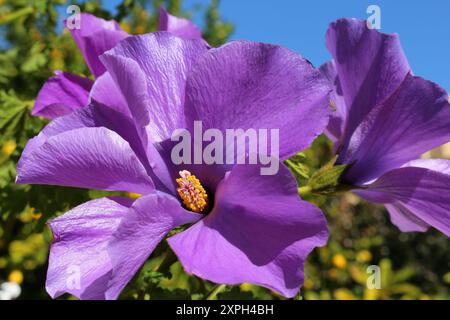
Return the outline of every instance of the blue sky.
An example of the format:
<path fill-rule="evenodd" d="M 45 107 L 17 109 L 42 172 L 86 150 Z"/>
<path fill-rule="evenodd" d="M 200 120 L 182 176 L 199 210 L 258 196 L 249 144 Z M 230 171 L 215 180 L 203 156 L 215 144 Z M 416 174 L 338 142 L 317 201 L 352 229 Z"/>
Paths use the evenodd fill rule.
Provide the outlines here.
<path fill-rule="evenodd" d="M 381 32 L 398 33 L 402 44 L 414 73 L 439 84 L 450 92 L 450 1 L 446 0 L 394 0 L 379 0 L 375 1 L 355 0 L 253 0 L 221 0 L 221 13 L 224 18 L 234 23 L 237 28 L 231 39 L 244 39 L 278 44 L 289 48 L 299 53 L 318 66 L 330 58 L 324 43 L 324 36 L 329 23 L 340 17 L 353 17 L 365 19 L 369 16 L 366 12 L 368 5 L 375 4 L 381 8 Z M 204 6 L 209 0 L 185 0 L 184 5 L 188 10 L 199 4 Z M 194 21 L 201 25 L 202 15 L 194 11 Z M 104 1 L 109 7 L 118 1 Z"/>

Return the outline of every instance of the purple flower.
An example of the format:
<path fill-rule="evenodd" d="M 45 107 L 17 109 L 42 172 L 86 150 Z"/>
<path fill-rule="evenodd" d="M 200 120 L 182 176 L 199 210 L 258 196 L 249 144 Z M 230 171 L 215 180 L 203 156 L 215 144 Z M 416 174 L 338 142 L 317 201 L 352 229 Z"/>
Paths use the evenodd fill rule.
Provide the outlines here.
<path fill-rule="evenodd" d="M 447 93 L 436 84 L 413 75 L 400 44 L 398 36 L 385 34 L 367 28 L 365 21 L 342 19 L 331 24 L 326 36 L 326 44 L 334 59 L 320 68 L 334 85 L 331 101 L 336 110 L 327 129 L 328 136 L 335 141 L 335 151 L 339 155 L 337 163 L 351 165 L 343 178 L 347 183 L 360 187 L 355 192 L 370 201 L 384 204 L 390 213 L 391 219 L 402 231 L 425 231 L 430 225 L 450 237 L 450 161 L 441 159 L 419 160 L 420 156 L 427 151 L 450 141 L 450 107 Z"/>
<path fill-rule="evenodd" d="M 119 96 L 109 96 L 110 92 L 115 90 L 105 69 L 99 58 L 100 55 L 114 47 L 122 40 L 130 35 L 121 29 L 115 20 L 107 21 L 86 13 L 80 13 L 80 28 L 70 30 L 72 37 L 80 50 L 92 74 L 100 84 L 96 84 L 88 78 L 60 71 L 55 71 L 55 76 L 51 77 L 43 86 L 38 95 L 32 111 L 33 115 L 52 119 L 67 114 L 88 104 L 91 99 L 95 99 L 99 101 L 123 99 Z M 160 23 L 159 30 L 166 31 L 186 39 L 202 39 L 201 32 L 191 21 L 173 16 L 160 8 Z M 120 109 L 120 103 L 115 102 L 115 106 L 119 105 L 119 111 L 127 111 Z"/>
<path fill-rule="evenodd" d="M 169 238 L 169 243 L 187 272 L 217 283 L 234 284 L 249 282 L 275 290 L 287 297 L 294 297 L 303 281 L 303 263 L 312 249 L 325 244 L 328 234 L 325 218 L 319 209 L 299 198 L 295 179 L 282 163 L 277 175 L 260 175 L 260 165 L 175 165 L 170 161 L 171 135 L 176 128 L 191 128 L 194 120 L 202 120 L 204 128 L 228 129 L 279 128 L 281 161 L 303 149 L 325 128 L 329 118 L 328 94 L 331 89 L 327 80 L 302 57 L 284 48 L 266 44 L 238 41 L 209 50 L 204 41 L 182 39 L 164 31 L 151 34 L 129 37 L 101 56 L 101 60 L 118 90 L 110 95 L 121 95 L 129 116 L 93 99 L 88 106 L 54 120 L 36 137 L 29 142 L 18 164 L 17 183 L 49 184 L 139 193 L 143 196 L 134 201 L 122 198 L 106 198 L 90 201 L 49 222 L 54 235 L 50 254 L 46 288 L 52 298 L 68 292 L 83 299 L 115 299 L 169 231 L 180 225 L 193 224 L 188 229 Z M 74 269 L 81 275 L 80 286 L 72 286 L 68 279 Z"/>

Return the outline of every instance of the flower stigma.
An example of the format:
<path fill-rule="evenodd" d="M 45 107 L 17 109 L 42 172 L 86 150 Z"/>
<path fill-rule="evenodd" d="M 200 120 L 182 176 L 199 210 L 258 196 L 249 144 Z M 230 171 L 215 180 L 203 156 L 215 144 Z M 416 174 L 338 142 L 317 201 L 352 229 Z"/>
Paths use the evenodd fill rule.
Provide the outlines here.
<path fill-rule="evenodd" d="M 182 200 L 185 207 L 194 212 L 198 213 L 202 213 L 208 206 L 208 196 L 204 188 L 201 184 L 199 180 L 187 170 L 179 171 L 180 178 L 177 178 L 176 181 L 179 186 L 177 189 L 179 195 Z"/>

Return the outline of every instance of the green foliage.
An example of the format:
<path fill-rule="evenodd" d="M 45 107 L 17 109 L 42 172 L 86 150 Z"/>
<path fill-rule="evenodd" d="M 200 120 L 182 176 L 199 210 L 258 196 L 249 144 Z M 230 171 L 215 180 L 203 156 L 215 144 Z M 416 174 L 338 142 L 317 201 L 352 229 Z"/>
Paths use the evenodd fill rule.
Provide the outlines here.
<path fill-rule="evenodd" d="M 315 172 L 308 181 L 306 187 L 300 187 L 299 190 L 300 194 L 302 194 L 302 190 L 305 192 L 312 192 L 318 194 L 330 195 L 338 192 L 351 190 L 352 186 L 347 185 L 342 181 L 342 177 L 345 173 L 349 166 L 347 165 L 335 165 L 336 157 L 335 157 L 325 165 Z"/>
<path fill-rule="evenodd" d="M 298 181 L 308 181 L 310 177 L 310 168 L 303 163 L 306 159 L 306 155 L 302 152 L 299 153 L 286 160 L 285 163 L 288 167 L 293 173 L 296 177 Z"/>
<path fill-rule="evenodd" d="M 219 8 L 220 0 L 212 0 L 205 17 L 206 23 L 206 28 L 204 33 L 204 37 L 211 45 L 216 46 L 224 43 L 234 29 L 233 25 L 229 23 L 221 21 L 220 17 Z"/>

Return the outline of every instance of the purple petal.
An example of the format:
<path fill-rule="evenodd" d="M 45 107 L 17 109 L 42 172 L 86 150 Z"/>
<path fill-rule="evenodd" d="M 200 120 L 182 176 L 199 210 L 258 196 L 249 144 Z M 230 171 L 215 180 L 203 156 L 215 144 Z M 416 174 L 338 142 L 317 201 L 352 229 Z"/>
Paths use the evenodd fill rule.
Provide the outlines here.
<path fill-rule="evenodd" d="M 221 184 L 215 196 L 214 210 L 205 218 L 187 230 L 168 239 L 170 245 L 177 255 L 187 272 L 217 283 L 234 284 L 249 282 L 275 290 L 287 297 L 294 297 L 303 281 L 303 266 L 306 258 L 313 248 L 326 244 L 328 236 L 326 220 L 318 208 L 300 199 L 298 195 L 296 182 L 286 167 L 280 163 L 281 167 L 278 175 L 266 176 L 260 175 L 259 166 L 253 165 L 237 165 Z"/>
<path fill-rule="evenodd" d="M 388 211 L 390 216 L 391 222 L 399 228 L 403 232 L 424 232 L 428 229 L 429 225 L 422 220 L 409 210 L 400 202 L 395 202 L 391 204 L 385 204 L 385 206 Z"/>
<path fill-rule="evenodd" d="M 132 113 L 142 126 L 147 125 L 149 121 L 153 140 L 157 142 L 170 138 L 174 130 L 185 127 L 183 110 L 185 85 L 187 75 L 198 58 L 208 50 L 206 46 L 202 40 L 185 40 L 166 32 L 157 32 L 151 34 L 129 37 L 113 49 L 102 55 L 101 59 L 120 88 L 130 107 Z"/>
<path fill-rule="evenodd" d="M 150 103 L 150 96 L 147 89 L 146 78 L 138 63 L 131 59 L 121 56 L 111 56 L 106 53 L 100 57 L 108 69 L 108 74 L 110 74 L 121 94 L 124 98 L 128 106 L 133 118 L 139 127 L 144 127 L 150 122 L 148 106 Z"/>
<path fill-rule="evenodd" d="M 127 116 L 132 117 L 127 103 L 120 90 L 109 73 L 106 72 L 97 78 L 92 87 L 89 97 L 90 101 L 94 100 L 117 111 L 122 113 Z"/>
<path fill-rule="evenodd" d="M 103 198 L 90 201 L 75 208 L 63 215 L 49 222 L 54 238 L 50 250 L 49 263 L 46 284 L 46 290 L 53 299 L 67 292 L 81 299 L 103 299 L 111 273 L 112 268 L 107 250 L 107 246 L 112 237 L 113 232 L 117 229 L 122 218 L 127 214 L 130 200 L 122 198 Z"/>
<path fill-rule="evenodd" d="M 192 126 L 193 120 L 202 120 L 204 129 L 213 128 L 222 130 L 231 129 L 279 129 L 280 145 L 280 158 L 284 159 L 309 146 L 313 139 L 323 131 L 327 124 L 331 111 L 327 94 L 331 91 L 330 85 L 326 78 L 307 61 L 300 56 L 282 47 L 259 43 L 235 41 L 216 49 L 209 50 L 199 61 L 187 80 L 185 109 L 188 126 Z"/>
<path fill-rule="evenodd" d="M 450 175 L 450 160 L 440 159 L 416 159 L 405 164 L 404 167 L 412 167 L 425 168 L 431 170 L 449 175 Z"/>
<path fill-rule="evenodd" d="M 169 195 L 158 192 L 140 198 L 134 203 L 130 211 L 121 223 L 108 247 L 113 267 L 113 273 L 106 294 L 106 299 L 116 299 L 125 286 L 132 278 L 142 265 L 148 258 L 157 245 L 165 236 L 170 231 L 174 228 L 181 225 L 194 222 L 200 219 L 202 215 L 187 211 L 181 207 L 180 201 Z"/>
<path fill-rule="evenodd" d="M 41 145 L 36 147 L 36 141 L 30 144 L 31 151 L 25 151 L 25 156 L 20 159 L 17 168 L 17 183 L 26 184 L 45 184 L 115 191 L 129 191 L 144 194 L 152 191 L 154 186 L 144 167 L 135 154 L 128 143 L 116 133 L 103 127 L 95 128 L 82 128 L 64 132 L 50 137 Z"/>
<path fill-rule="evenodd" d="M 141 141 L 139 133 L 135 127 L 134 122 L 128 117 L 122 113 L 116 111 L 93 100 L 88 106 L 75 111 L 68 115 L 58 118 L 51 122 L 42 130 L 38 136 L 29 141 L 26 148 L 22 154 L 22 158 L 26 158 L 32 151 L 41 146 L 51 137 L 70 130 L 93 127 L 104 127 L 116 132 L 125 140 L 129 143 L 133 150 L 146 167 L 148 167 L 147 154 L 147 148 Z M 98 79 L 102 79 L 103 75 Z"/>
<path fill-rule="evenodd" d="M 401 202 L 397 202 L 392 204 L 385 204 L 386 209 L 390 212 L 391 221 L 403 232 L 411 232 L 415 231 L 422 232 L 426 231 L 428 229 L 429 225 L 416 216 L 413 212 L 404 207 Z M 405 167 L 416 167 L 429 169 L 438 172 L 444 173 L 450 175 L 450 161 L 441 159 L 417 159 L 419 160 L 414 160 L 406 164 Z"/>
<path fill-rule="evenodd" d="M 179 18 L 175 16 L 171 15 L 161 7 L 160 10 L 160 16 L 159 31 L 167 31 L 173 34 L 182 38 L 189 39 L 202 39 L 202 34 L 201 32 L 194 23 L 187 19 Z"/>
<path fill-rule="evenodd" d="M 361 123 L 356 130 L 338 159 L 339 163 L 353 164 L 346 174 L 346 179 L 354 184 L 362 184 L 373 179 L 390 170 L 401 166 L 407 162 L 417 158 L 425 152 L 450 141 L 450 105 L 447 100 L 448 96 L 444 90 L 435 84 L 418 77 L 408 75 L 396 92 L 383 103 L 373 109 Z"/>
<path fill-rule="evenodd" d="M 349 108 L 349 112 L 346 131 L 347 139 L 353 131 L 371 110 L 396 91 L 410 70 L 409 66 L 401 46 L 397 35 L 384 34 L 372 29 L 368 29 L 365 20 L 347 19 L 340 19 L 330 25 L 326 35 L 326 45 L 334 59 L 346 104 Z"/>
<path fill-rule="evenodd" d="M 44 128 L 39 135 L 29 141 L 27 147 L 22 154 L 22 158 L 26 158 L 33 150 L 39 147 L 46 142 L 49 137 L 68 131 L 81 128 L 92 127 L 104 127 L 118 133 L 124 140 L 128 142 L 146 169 L 148 173 L 159 190 L 172 191 L 172 193 L 177 194 L 174 186 L 175 181 L 170 175 L 167 167 L 158 151 L 150 140 L 145 128 L 136 127 L 135 122 L 121 111 L 119 107 L 114 107 L 117 111 L 96 101 L 92 100 L 90 105 L 63 117 L 56 119 Z M 105 73 L 97 79 L 91 92 L 94 93 L 95 98 L 103 98 L 104 102 L 114 103 L 114 101 L 108 101 L 107 97 L 101 95 L 100 91 L 96 90 L 96 85 L 99 81 L 106 84 L 108 73 Z M 112 93 L 111 97 L 115 96 Z"/>
<path fill-rule="evenodd" d="M 383 194 L 391 199 L 390 203 L 399 202 L 402 206 L 408 210 L 407 214 L 412 213 L 416 219 L 415 223 L 421 225 L 418 221 L 423 221 L 422 227 L 427 223 L 450 237 L 450 194 L 448 191 L 450 188 L 450 174 L 436 171 L 421 167 L 412 167 L 412 166 L 393 170 L 387 173 L 368 186 L 370 192 Z M 401 216 L 397 216 L 393 221 L 401 223 Z M 407 228 L 407 225 L 400 224 L 399 227 Z M 429 166 L 433 166 L 432 162 Z M 405 211 L 401 212 L 405 215 Z"/>
<path fill-rule="evenodd" d="M 99 60 L 99 56 L 116 45 L 121 40 L 129 36 L 126 32 L 122 31 L 117 23 L 113 20 L 109 21 L 102 19 L 86 13 L 82 13 L 80 17 L 80 28 L 70 30 L 71 34 L 80 50 L 93 75 L 97 77 L 101 75 L 105 70 L 105 68 Z"/>
<path fill-rule="evenodd" d="M 75 110 L 83 107 L 87 105 L 89 92 L 92 86 L 92 81 L 86 78 L 60 71 L 56 71 L 54 76 L 48 79 L 39 92 L 34 106 L 32 112 L 33 116 L 40 116 L 51 119 L 70 113 Z"/>
<path fill-rule="evenodd" d="M 336 143 L 334 147 L 338 147 L 339 141 L 343 136 L 345 128 L 348 115 L 348 109 L 345 103 L 341 86 L 339 78 L 337 72 L 334 60 L 331 60 L 320 67 L 321 73 L 329 80 L 333 87 L 333 91 L 330 95 L 330 103 L 334 109 L 329 122 L 327 128 L 325 132 L 332 141 Z"/>

